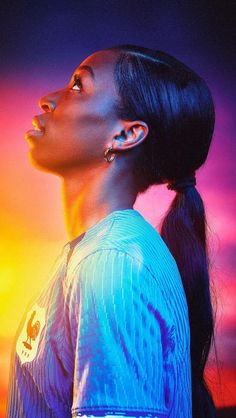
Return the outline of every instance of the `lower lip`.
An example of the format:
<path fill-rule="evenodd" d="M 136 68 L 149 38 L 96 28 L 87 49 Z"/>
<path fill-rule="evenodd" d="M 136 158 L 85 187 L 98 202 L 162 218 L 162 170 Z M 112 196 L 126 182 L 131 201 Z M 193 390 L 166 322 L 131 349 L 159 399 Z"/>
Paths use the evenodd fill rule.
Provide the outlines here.
<path fill-rule="evenodd" d="M 25 138 L 26 140 L 36 138 L 40 138 L 44 135 L 44 131 L 34 130 L 36 129 L 30 129 L 32 130 L 28 130 L 25 134 Z"/>

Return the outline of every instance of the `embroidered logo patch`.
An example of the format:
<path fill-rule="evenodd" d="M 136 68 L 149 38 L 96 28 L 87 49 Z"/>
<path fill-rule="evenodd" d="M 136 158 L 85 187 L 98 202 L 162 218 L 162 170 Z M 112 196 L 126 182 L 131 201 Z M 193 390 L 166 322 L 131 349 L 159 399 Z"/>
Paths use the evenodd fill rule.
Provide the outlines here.
<path fill-rule="evenodd" d="M 18 338 L 16 346 L 16 351 L 20 359 L 22 364 L 27 362 L 31 362 L 36 357 L 40 336 L 45 324 L 45 308 L 40 308 L 36 303 L 28 313 L 22 330 Z"/>

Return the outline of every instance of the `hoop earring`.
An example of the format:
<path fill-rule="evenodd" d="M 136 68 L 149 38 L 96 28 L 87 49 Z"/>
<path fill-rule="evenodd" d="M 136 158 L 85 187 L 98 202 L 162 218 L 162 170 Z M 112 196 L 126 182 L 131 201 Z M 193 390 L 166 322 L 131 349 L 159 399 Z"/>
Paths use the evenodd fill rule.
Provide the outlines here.
<path fill-rule="evenodd" d="M 111 153 L 112 147 L 111 145 L 110 147 L 105 149 L 104 156 L 105 161 L 110 163 L 111 162 L 113 161 L 116 155 L 113 153 L 110 154 L 110 157 L 109 155 L 110 151 Z"/>

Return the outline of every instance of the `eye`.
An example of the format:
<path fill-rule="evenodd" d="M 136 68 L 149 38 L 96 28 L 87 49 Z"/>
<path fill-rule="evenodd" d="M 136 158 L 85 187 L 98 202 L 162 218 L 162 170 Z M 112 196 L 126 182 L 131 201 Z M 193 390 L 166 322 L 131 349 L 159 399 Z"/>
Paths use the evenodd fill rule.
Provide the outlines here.
<path fill-rule="evenodd" d="M 72 87 L 71 90 L 77 91 L 81 91 L 82 89 L 82 84 L 80 79 L 76 74 L 74 77 L 74 82 Z"/>

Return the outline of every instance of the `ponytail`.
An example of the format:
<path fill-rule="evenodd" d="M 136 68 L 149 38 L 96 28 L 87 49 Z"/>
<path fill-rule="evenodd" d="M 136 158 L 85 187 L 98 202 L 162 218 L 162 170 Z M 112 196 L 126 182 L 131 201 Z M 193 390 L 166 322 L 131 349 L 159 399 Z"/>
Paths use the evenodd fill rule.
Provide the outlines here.
<path fill-rule="evenodd" d="M 186 189 L 184 193 L 177 192 L 162 223 L 160 234 L 165 242 L 176 261 L 182 280 L 188 305 L 191 340 L 192 399 L 192 404 L 193 418 L 215 418 L 216 414 L 212 396 L 204 378 L 204 371 L 214 335 L 214 325 L 209 283 L 209 263 L 206 238 L 206 221 L 204 205 L 200 195 L 195 187 L 191 187 Z"/>

